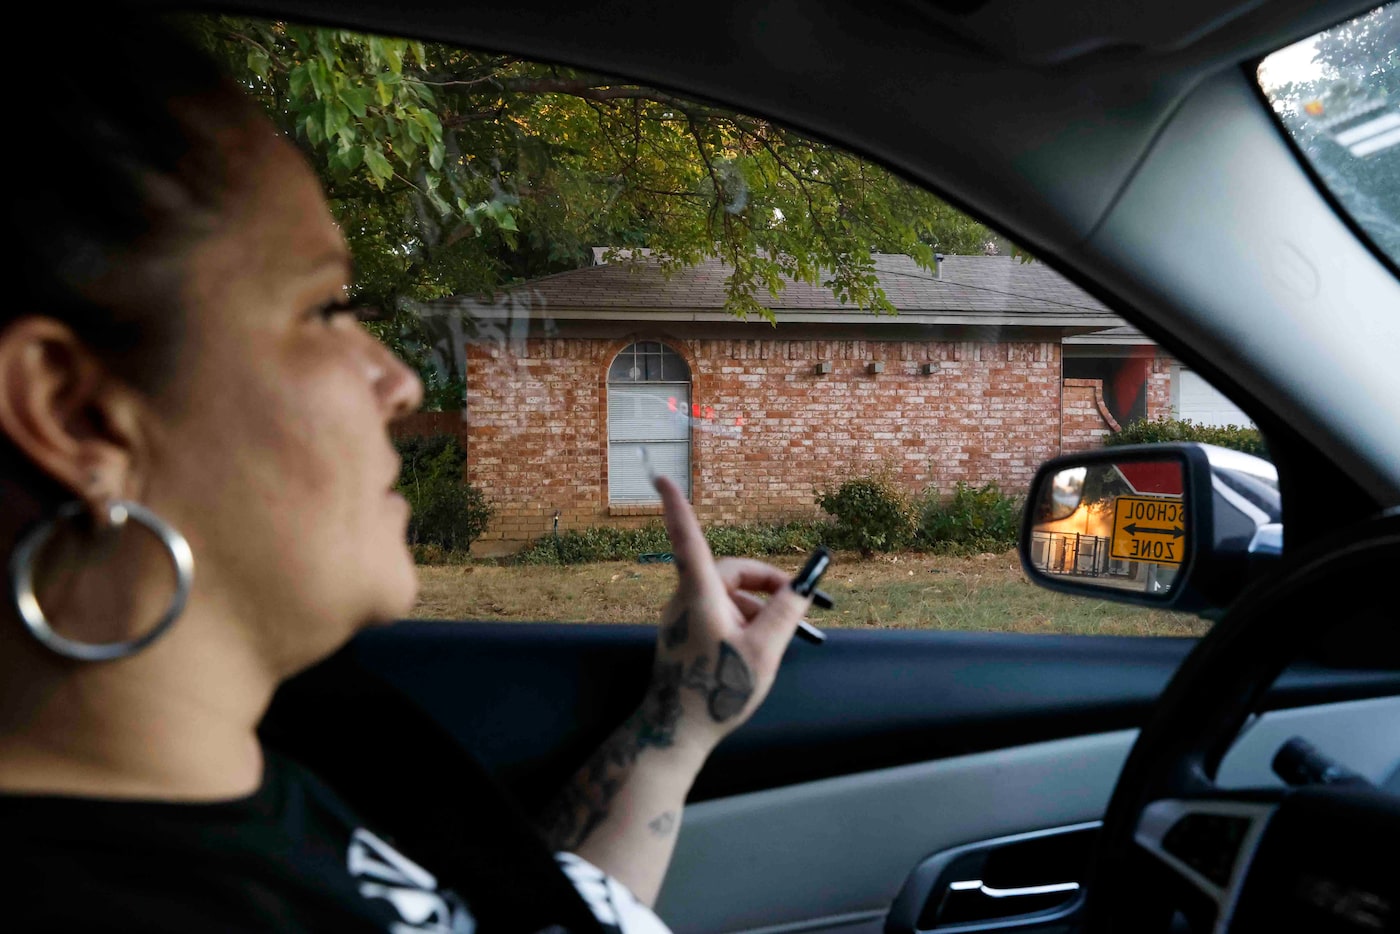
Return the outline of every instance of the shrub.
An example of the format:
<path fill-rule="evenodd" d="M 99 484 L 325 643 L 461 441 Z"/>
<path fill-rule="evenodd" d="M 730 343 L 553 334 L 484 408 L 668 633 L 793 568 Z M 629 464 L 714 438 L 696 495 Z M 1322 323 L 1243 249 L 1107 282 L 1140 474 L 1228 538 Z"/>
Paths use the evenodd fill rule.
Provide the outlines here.
<path fill-rule="evenodd" d="M 462 565 L 473 563 L 477 560 L 472 558 L 467 550 L 448 550 L 439 545 L 428 543 L 411 545 L 411 551 L 415 564 L 440 566 L 445 565 Z"/>
<path fill-rule="evenodd" d="M 536 539 L 515 555 L 515 562 L 525 564 L 573 564 L 604 561 L 635 561 L 640 554 L 671 552 L 671 546 L 662 523 L 655 522 L 639 528 L 592 527 L 570 530 Z M 705 536 L 715 556 L 757 556 L 808 552 L 824 539 L 826 525 L 811 521 L 773 524 L 714 527 L 705 530 Z"/>
<path fill-rule="evenodd" d="M 757 557 L 788 554 L 805 554 L 830 538 L 829 527 L 826 523 L 808 520 L 768 525 L 743 525 L 707 528 L 705 536 L 715 556 L 734 556 Z"/>
<path fill-rule="evenodd" d="M 557 536 L 547 536 L 534 540 L 514 556 L 517 562 L 525 564 L 573 564 L 602 561 L 635 560 L 640 553 L 670 552 L 670 545 L 663 526 L 658 521 L 639 528 L 591 527 L 564 531 Z"/>
<path fill-rule="evenodd" d="M 1104 443 L 1108 446 L 1184 441 L 1207 443 L 1268 459 L 1268 454 L 1264 440 L 1258 429 L 1245 426 L 1206 426 L 1186 420 L 1161 418 L 1152 420 L 1141 419 L 1128 424 L 1119 431 L 1108 436 Z"/>
<path fill-rule="evenodd" d="M 816 502 L 835 519 L 830 531 L 831 545 L 840 548 L 853 548 L 868 556 L 872 552 L 896 550 L 912 542 L 915 529 L 914 511 L 902 491 L 887 479 L 875 475 L 846 480 L 834 491 L 818 492 Z"/>
<path fill-rule="evenodd" d="M 1023 507 L 1019 499 L 1002 493 L 994 481 L 977 488 L 959 481 L 950 499 L 945 501 L 935 494 L 926 495 L 920 513 L 917 541 L 919 548 L 940 552 L 961 554 L 1004 551 L 1016 546 Z"/>
<path fill-rule="evenodd" d="M 463 479 L 466 455 L 457 439 L 449 435 L 397 439 L 395 445 L 402 458 L 401 472 L 396 488 L 408 501 L 412 511 L 407 538 L 417 554 L 434 554 L 421 546 L 434 546 L 444 552 L 466 551 L 485 530 L 494 512 L 483 493 Z"/>

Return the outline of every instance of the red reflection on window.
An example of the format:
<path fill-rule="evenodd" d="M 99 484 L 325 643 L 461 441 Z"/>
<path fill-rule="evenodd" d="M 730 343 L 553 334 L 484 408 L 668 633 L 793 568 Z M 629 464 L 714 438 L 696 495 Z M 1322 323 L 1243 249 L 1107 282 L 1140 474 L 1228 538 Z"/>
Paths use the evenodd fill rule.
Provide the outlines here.
<path fill-rule="evenodd" d="M 678 405 L 676 397 L 668 397 L 668 407 L 671 412 L 678 412 Z"/>

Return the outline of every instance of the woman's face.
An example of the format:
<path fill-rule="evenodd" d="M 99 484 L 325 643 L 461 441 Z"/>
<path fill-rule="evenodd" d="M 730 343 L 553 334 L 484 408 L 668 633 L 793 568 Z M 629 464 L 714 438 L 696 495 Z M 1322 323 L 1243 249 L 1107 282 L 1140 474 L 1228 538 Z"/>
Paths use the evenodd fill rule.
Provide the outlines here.
<path fill-rule="evenodd" d="M 228 614 L 275 669 L 292 672 L 328 653 L 362 626 L 406 616 L 416 593 L 416 574 L 405 541 L 408 504 L 391 490 L 400 465 L 386 430 L 390 421 L 419 407 L 422 389 L 417 377 L 341 308 L 351 276 L 348 250 L 314 177 L 295 150 L 264 126 L 241 139 L 242 177 L 225 225 L 194 249 L 187 268 L 185 304 L 189 312 L 176 372 L 158 403 L 151 452 L 138 495 L 188 536 L 197 561 L 192 613 L 200 605 Z"/>

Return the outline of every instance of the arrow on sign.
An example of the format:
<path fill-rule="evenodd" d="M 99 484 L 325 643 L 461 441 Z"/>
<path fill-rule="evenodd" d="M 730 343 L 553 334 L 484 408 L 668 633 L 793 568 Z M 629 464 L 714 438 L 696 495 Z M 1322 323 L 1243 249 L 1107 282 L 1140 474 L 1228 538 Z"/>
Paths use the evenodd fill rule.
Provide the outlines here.
<path fill-rule="evenodd" d="M 1179 538 L 1183 537 L 1185 533 L 1184 529 L 1180 527 L 1176 527 L 1169 529 L 1145 527 L 1140 527 L 1135 524 L 1131 524 L 1123 527 L 1123 530 L 1131 535 L 1146 534 L 1158 534 L 1169 535 L 1175 538 Z"/>

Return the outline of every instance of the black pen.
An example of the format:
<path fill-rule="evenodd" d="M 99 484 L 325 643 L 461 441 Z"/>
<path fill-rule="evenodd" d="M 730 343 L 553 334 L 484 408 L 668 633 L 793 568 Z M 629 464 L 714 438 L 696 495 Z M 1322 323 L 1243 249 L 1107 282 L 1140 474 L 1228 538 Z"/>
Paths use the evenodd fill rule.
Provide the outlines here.
<path fill-rule="evenodd" d="M 823 546 L 818 546 L 790 583 L 791 589 L 801 596 L 811 597 L 815 606 L 830 610 L 834 605 L 830 596 L 817 589 L 817 584 L 831 563 L 832 557 L 829 551 Z M 797 635 L 814 644 L 823 644 L 826 640 L 825 634 L 803 618 L 798 624 Z"/>

